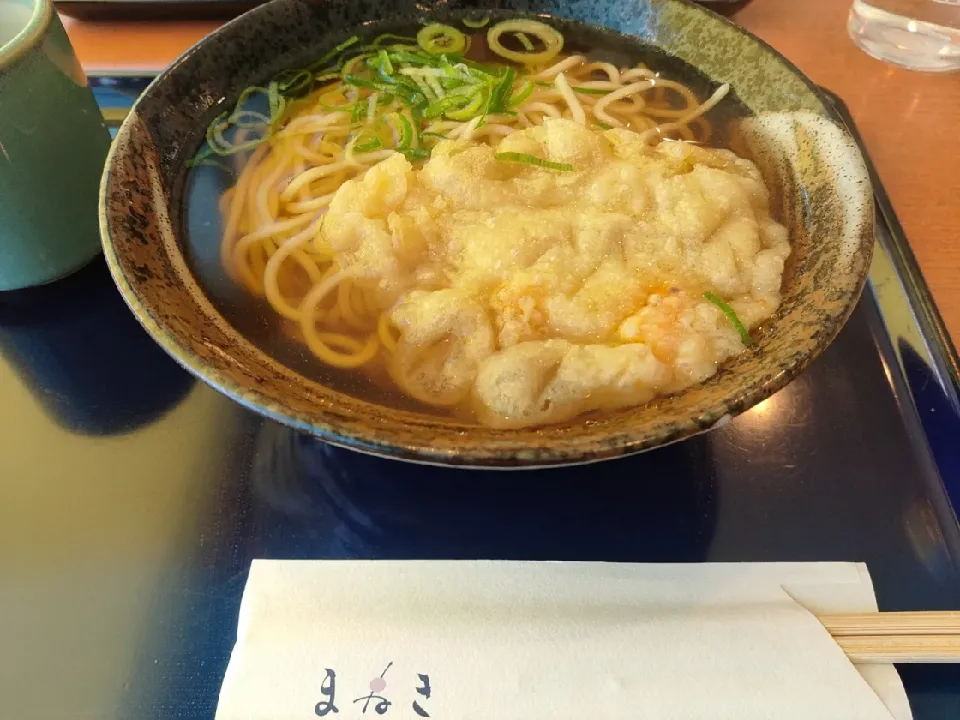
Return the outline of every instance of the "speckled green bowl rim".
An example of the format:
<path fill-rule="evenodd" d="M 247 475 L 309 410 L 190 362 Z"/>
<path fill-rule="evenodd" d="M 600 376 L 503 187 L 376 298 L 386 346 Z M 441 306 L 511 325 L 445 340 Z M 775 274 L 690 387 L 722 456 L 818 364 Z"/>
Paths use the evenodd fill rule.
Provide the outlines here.
<path fill-rule="evenodd" d="M 817 351 L 797 358 L 761 383 L 748 387 L 733 388 L 701 413 L 652 432 L 645 428 L 610 435 L 601 440 L 587 438 L 580 442 L 555 428 L 547 427 L 538 431 L 547 437 L 558 435 L 554 445 L 536 447 L 503 439 L 491 445 L 468 443 L 461 447 L 436 448 L 427 434 L 414 443 L 379 442 L 374 433 L 343 428 L 339 424 L 326 422 L 322 417 L 307 418 L 285 409 L 279 400 L 252 387 L 239 385 L 220 369 L 206 362 L 187 344 L 182 342 L 154 317 L 121 269 L 111 235 L 106 203 L 111 171 L 121 139 L 129 135 L 136 119 L 141 95 L 122 124 L 110 149 L 100 187 L 99 214 L 105 257 L 110 271 L 126 303 L 148 332 L 172 358 L 194 375 L 252 411 L 291 427 L 314 435 L 331 444 L 379 456 L 422 463 L 464 467 L 513 469 L 585 464 L 635 453 L 676 442 L 717 427 L 781 389 L 803 371 L 835 337 L 852 312 L 866 279 L 866 268 L 861 274 L 858 285 L 843 314 L 835 317 L 835 324 L 823 334 Z M 702 13 L 709 22 L 722 23 L 779 60 L 820 102 L 817 111 L 827 118 L 833 115 L 819 88 L 792 63 L 769 45 L 734 23 L 687 0 L 670 0 Z M 227 23 L 186 51 L 146 88 L 145 95 L 175 69 L 183 58 L 202 49 L 212 38 L 239 23 L 254 9 Z M 281 365 L 264 353 L 259 353 L 276 367 Z M 305 382 L 323 386 L 304 377 Z M 372 413 L 378 405 L 369 403 Z M 444 432 L 456 432 L 451 425 Z M 864 263 L 869 267 L 869 251 Z M 460 429 L 469 432 L 470 425 Z M 225 326 L 230 324 L 219 316 Z"/>

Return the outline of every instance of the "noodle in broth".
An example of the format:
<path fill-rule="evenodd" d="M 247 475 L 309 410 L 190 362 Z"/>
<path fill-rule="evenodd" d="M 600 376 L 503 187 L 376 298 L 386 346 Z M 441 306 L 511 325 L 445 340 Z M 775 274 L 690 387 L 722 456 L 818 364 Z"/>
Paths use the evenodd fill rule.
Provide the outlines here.
<path fill-rule="evenodd" d="M 556 55 L 547 62 L 519 66 L 501 61 L 481 109 L 475 96 L 429 117 L 383 83 L 385 62 L 395 76 L 411 81 L 430 105 L 439 109 L 452 93 L 444 83 L 459 72 L 465 79 L 492 72 L 490 66 L 443 54 L 441 66 L 399 61 L 411 52 L 410 39 L 391 35 L 380 38 L 358 55 L 347 55 L 338 72 L 305 80 L 307 91 L 292 99 L 279 101 L 274 87 L 252 89 L 268 96 L 270 116 L 243 109 L 242 101 L 228 118 L 216 121 L 207 137 L 237 157 L 237 180 L 221 197 L 224 232 L 220 253 L 222 265 L 234 281 L 265 299 L 323 364 L 346 369 L 367 367 L 388 359 L 397 348 L 398 334 L 388 311 L 347 269 L 341 268 L 322 231 L 325 214 L 339 187 L 401 151 L 413 163 L 423 162 L 440 140 L 469 140 L 495 145 L 505 137 L 562 117 L 594 130 L 630 129 L 649 147 L 668 139 L 707 144 L 713 130 L 704 115 L 728 94 L 724 84 L 702 101 L 685 84 L 663 77 L 644 65 L 623 67 L 580 54 Z M 750 337 L 728 304 L 708 292 L 713 302 L 734 322 L 747 344 Z M 559 164 L 512 152 L 515 160 L 563 171 Z M 483 46 L 483 33 L 469 38 L 475 49 Z M 499 91 L 501 101 L 492 110 L 489 95 Z M 287 85 L 299 82 L 295 72 L 287 78 Z M 530 47 L 530 40 L 520 31 L 522 45 Z M 279 122 L 274 104 L 283 108 Z"/>

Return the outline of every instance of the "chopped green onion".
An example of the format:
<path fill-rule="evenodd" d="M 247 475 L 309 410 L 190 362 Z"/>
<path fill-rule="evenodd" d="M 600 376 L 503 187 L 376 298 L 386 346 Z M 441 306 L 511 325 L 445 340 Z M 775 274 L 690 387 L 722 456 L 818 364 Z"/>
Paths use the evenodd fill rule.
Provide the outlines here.
<path fill-rule="evenodd" d="M 445 53 L 454 53 L 464 51 L 467 46 L 467 40 L 463 33 L 453 27 L 437 23 L 433 23 L 421 29 L 418 33 L 416 38 L 419 45 L 423 50 L 432 55 L 439 55 Z"/>
<path fill-rule="evenodd" d="M 367 109 L 367 103 L 363 102 L 357 102 L 354 106 L 351 115 L 351 123 L 356 123 L 361 120 L 363 115 Z"/>
<path fill-rule="evenodd" d="M 264 128 L 264 134 L 260 137 L 251 139 L 243 143 L 233 144 L 223 138 L 222 132 L 228 125 L 228 112 L 223 112 L 207 128 L 206 137 L 210 152 L 220 155 L 232 155 L 258 146 L 266 139 L 268 128 Z"/>
<path fill-rule="evenodd" d="M 338 45 L 331 50 L 310 66 L 311 68 L 320 67 L 324 65 L 342 52 L 358 42 L 359 42 L 359 36 L 354 35 Z"/>
<path fill-rule="evenodd" d="M 284 98 L 279 94 L 279 83 L 275 80 L 269 83 L 268 88 L 268 104 L 271 129 L 275 128 L 276 124 L 279 119 L 285 104 Z"/>
<path fill-rule="evenodd" d="M 427 106 L 423 112 L 424 117 L 430 119 L 439 117 L 447 113 L 470 102 L 470 97 L 463 95 L 458 95 L 450 94 L 444 98 Z"/>
<path fill-rule="evenodd" d="M 214 154 L 212 150 L 209 146 L 203 146 L 194 157 L 188 160 L 185 164 L 187 168 L 192 168 L 206 163 L 212 160 Z"/>
<path fill-rule="evenodd" d="M 516 70 L 509 66 L 504 72 L 500 80 L 496 85 L 490 95 L 489 111 L 494 113 L 506 110 L 506 101 L 507 97 L 511 91 L 516 77 Z"/>
<path fill-rule="evenodd" d="M 440 98 L 433 91 L 423 78 L 418 76 L 411 76 L 411 78 L 418 88 L 421 93 L 427 98 L 428 102 L 432 102 Z"/>
<path fill-rule="evenodd" d="M 369 53 L 365 53 L 359 48 L 350 48 L 339 55 L 335 63 L 327 67 L 324 67 L 329 60 L 322 62 L 318 61 L 307 67 L 307 71 L 317 74 L 330 74 L 339 75 L 347 65 L 355 60 L 362 60 L 369 56 Z M 361 53 L 358 55 L 348 55 L 351 53 Z"/>
<path fill-rule="evenodd" d="M 408 95 L 412 95 L 421 92 L 416 83 L 406 76 L 394 75 L 385 81 L 390 85 L 396 86 L 397 89 L 403 91 Z"/>
<path fill-rule="evenodd" d="M 481 82 L 488 82 L 498 77 L 497 72 L 489 72 L 488 69 L 483 69 L 464 63 L 460 63 L 464 68 L 467 75 L 471 80 Z"/>
<path fill-rule="evenodd" d="M 223 124 L 238 127 L 244 127 L 270 125 L 272 117 L 246 107 L 251 102 L 253 97 L 260 94 L 267 96 L 268 113 L 271 112 L 268 88 L 253 86 L 244 90 L 239 97 L 232 114 L 224 120 Z"/>
<path fill-rule="evenodd" d="M 510 96 L 506 103 L 508 107 L 516 106 L 525 101 L 532 93 L 535 87 L 534 83 L 527 80 Z"/>
<path fill-rule="evenodd" d="M 366 45 L 359 48 L 361 52 L 370 54 L 378 52 L 380 49 L 384 49 L 388 51 L 388 53 L 401 52 L 406 52 L 410 51 L 419 52 L 419 47 L 415 44 L 390 44 L 386 45 Z"/>
<path fill-rule="evenodd" d="M 564 42 L 563 36 L 555 29 L 541 22 L 527 19 L 501 21 L 489 29 L 487 33 L 487 42 L 491 51 L 509 60 L 526 65 L 538 65 L 547 63 L 554 58 L 561 52 Z M 544 50 L 521 52 L 510 50 L 502 45 L 499 38 L 505 33 L 528 34 L 540 40 L 544 46 Z"/>
<path fill-rule="evenodd" d="M 356 34 L 340 43 L 306 68 L 280 72 L 264 86 L 251 86 L 243 91 L 233 109 L 218 116 L 207 129 L 207 143 L 191 162 L 196 165 L 216 156 L 234 154 L 255 148 L 281 129 L 287 118 L 309 103 L 330 111 L 347 113 L 354 126 L 354 151 L 362 153 L 385 147 L 382 122 L 386 122 L 394 134 L 396 149 L 410 159 L 430 157 L 424 145 L 431 147 L 447 137 L 439 133 L 420 132 L 430 120 L 443 117 L 481 127 L 489 114 L 517 114 L 511 108 L 527 100 L 537 86 L 530 79 L 519 79 L 517 68 L 479 63 L 463 57 L 470 46 L 470 37 L 453 27 L 433 22 L 420 30 L 415 38 L 387 33 L 376 36 L 371 44 L 363 45 Z M 486 32 L 490 48 L 507 59 L 529 65 L 548 61 L 562 50 L 563 38 L 557 31 L 539 21 L 521 20 L 497 23 Z M 500 153 L 497 159 L 561 171 L 574 170 L 574 166 L 519 153 Z M 310 94 L 330 82 L 342 82 L 345 99 L 326 103 Z M 498 51 L 497 40 L 504 32 L 514 36 L 526 52 Z M 464 18 L 463 27 L 476 28 L 488 26 L 490 17 Z M 603 93 L 607 91 L 573 88 L 578 91 Z M 237 130 L 244 142 L 235 142 Z"/>
<path fill-rule="evenodd" d="M 343 76 L 343 85 L 352 85 L 355 87 L 360 87 L 365 88 L 368 90 L 379 90 L 380 88 L 376 86 L 372 81 L 359 78 L 355 75 L 347 74 Z"/>
<path fill-rule="evenodd" d="M 413 50 L 409 51 L 403 50 L 390 50 L 391 61 L 400 62 L 418 65 L 424 65 L 433 66 L 436 62 L 436 58 L 427 54 L 423 53 L 418 50 Z"/>
<path fill-rule="evenodd" d="M 396 149 L 402 152 L 408 149 L 412 146 L 414 137 L 414 129 L 412 124 L 405 115 L 397 113 L 392 114 L 396 117 L 399 124 L 399 139 Z"/>
<path fill-rule="evenodd" d="M 466 106 L 456 110 L 447 110 L 444 115 L 452 120 L 462 121 L 469 120 L 478 114 L 483 107 L 486 100 L 486 94 L 481 90 L 477 90 Z"/>
<path fill-rule="evenodd" d="M 247 129 L 268 127 L 271 123 L 271 119 L 264 114 L 250 110 L 237 110 L 227 118 L 227 123 L 234 127 Z"/>
<path fill-rule="evenodd" d="M 326 74 L 318 75 L 313 78 L 313 83 L 316 85 L 320 85 L 331 81 L 340 79 L 340 73 L 328 73 Z"/>
<path fill-rule="evenodd" d="M 315 80 L 313 73 L 302 69 L 300 70 L 289 70 L 281 73 L 277 76 L 276 80 L 279 90 L 285 95 L 300 95 L 310 90 Z"/>
<path fill-rule="evenodd" d="M 421 91 L 416 85 L 405 78 L 400 78 L 392 75 L 389 82 L 371 81 L 348 74 L 343 76 L 342 82 L 347 85 L 364 88 L 373 91 L 387 93 L 395 95 L 408 105 L 414 106 L 425 105 L 426 101 Z"/>
<path fill-rule="evenodd" d="M 186 162 L 186 167 L 191 168 L 203 165 L 215 167 L 228 173 L 233 173 L 235 170 L 228 165 L 208 147 L 204 147 L 197 155 Z"/>
<path fill-rule="evenodd" d="M 343 76 L 343 82 L 344 84 L 362 88 L 378 92 L 384 90 L 384 85 L 350 75 L 348 74 Z M 385 91 L 389 92 L 390 90 L 389 86 L 387 86 Z"/>
<path fill-rule="evenodd" d="M 318 106 L 324 109 L 332 111 L 347 112 L 352 112 L 354 107 L 355 103 L 349 103 L 345 105 L 335 105 L 322 102 L 318 100 L 317 103 Z"/>
<path fill-rule="evenodd" d="M 490 21 L 490 16 L 486 16 L 476 19 L 468 18 L 464 18 L 462 21 L 464 26 L 471 29 L 477 29 L 485 27 Z"/>
<path fill-rule="evenodd" d="M 365 63 L 368 56 L 362 54 L 353 57 L 345 61 L 342 67 L 342 73 L 346 74 L 350 74 L 359 70 Z"/>
<path fill-rule="evenodd" d="M 534 45 L 527 35 L 521 32 L 516 33 L 517 39 L 523 47 L 525 51 L 530 52 L 534 51 L 535 48 Z"/>
<path fill-rule="evenodd" d="M 410 77 L 445 77 L 446 73 L 444 69 L 440 68 L 434 68 L 423 67 L 419 68 L 401 68 L 400 73 L 402 75 Z"/>
<path fill-rule="evenodd" d="M 267 89 L 260 86 L 251 86 L 242 91 L 237 101 L 236 107 L 239 109 L 249 101 L 251 97 L 258 93 L 267 94 Z"/>
<path fill-rule="evenodd" d="M 484 72 L 489 77 L 497 76 L 502 66 L 498 65 L 489 65 L 470 60 L 465 57 L 458 57 L 458 64 L 462 64 L 469 68 Z"/>
<path fill-rule="evenodd" d="M 382 141 L 379 137 L 375 137 L 362 143 L 359 143 L 354 146 L 354 150 L 361 153 L 370 152 L 384 147 Z"/>
<path fill-rule="evenodd" d="M 598 121 L 596 123 L 597 126 L 604 130 L 608 130 L 613 129 L 611 128 L 613 127 L 608 124 Z"/>
<path fill-rule="evenodd" d="M 384 119 L 397 136 L 397 145 L 396 149 L 402 152 L 412 147 L 414 138 L 413 125 L 407 118 L 407 116 L 396 112 L 384 115 Z"/>
<path fill-rule="evenodd" d="M 377 70 L 380 75 L 386 78 L 394 74 L 394 68 L 392 63 L 386 50 L 380 49 L 378 53 L 369 59 L 369 62 L 373 68 Z"/>
<path fill-rule="evenodd" d="M 709 291 L 702 294 L 704 298 L 718 307 L 724 314 L 737 331 L 744 345 L 748 346 L 752 345 L 754 341 L 746 327 L 742 323 L 731 306 L 719 297 Z"/>
<path fill-rule="evenodd" d="M 495 159 L 507 162 L 516 162 L 558 171 L 573 171 L 575 167 L 571 164 L 550 161 L 529 154 L 516 152 L 504 152 L 495 154 Z"/>
<path fill-rule="evenodd" d="M 437 98 L 444 97 L 446 93 L 445 90 L 435 76 L 428 75 L 423 78 Z"/>
<path fill-rule="evenodd" d="M 405 36 L 389 33 L 385 33 L 375 37 L 371 44 L 372 47 L 380 47 L 386 40 L 397 41 L 404 43 L 416 43 L 416 37 Z"/>

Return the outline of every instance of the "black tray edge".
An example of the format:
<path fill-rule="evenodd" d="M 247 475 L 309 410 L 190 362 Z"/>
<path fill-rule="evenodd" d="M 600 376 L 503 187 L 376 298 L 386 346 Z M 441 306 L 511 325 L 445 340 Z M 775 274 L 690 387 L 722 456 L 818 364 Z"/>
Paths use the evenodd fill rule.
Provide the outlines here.
<path fill-rule="evenodd" d="M 834 111 L 836 119 L 845 126 L 859 146 L 871 178 L 878 217 L 877 242 L 878 255 L 874 260 L 869 287 L 873 293 L 904 385 L 910 407 L 902 410 L 911 412 L 918 422 L 949 502 L 953 527 L 957 528 L 960 508 L 960 452 L 955 439 L 960 436 L 960 363 L 957 352 L 903 229 L 857 127 L 844 101 L 830 90 L 820 87 L 821 92 Z M 887 294 L 873 282 L 878 256 L 890 264 L 898 282 L 900 293 L 908 305 L 918 338 L 911 336 L 910 328 L 896 322 L 884 308 L 897 301 L 887 300 Z M 935 380 L 935 387 L 931 387 L 930 379 Z"/>

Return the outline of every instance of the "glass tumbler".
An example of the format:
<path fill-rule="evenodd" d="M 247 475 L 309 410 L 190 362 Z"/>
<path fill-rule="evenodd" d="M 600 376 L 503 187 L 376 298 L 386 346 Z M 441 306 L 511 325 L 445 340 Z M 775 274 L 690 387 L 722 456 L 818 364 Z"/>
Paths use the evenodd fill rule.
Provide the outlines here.
<path fill-rule="evenodd" d="M 943 72 L 960 70 L 960 0 L 854 0 L 848 19 L 848 32 L 855 43 L 871 56 L 898 66 L 914 70 Z"/>

